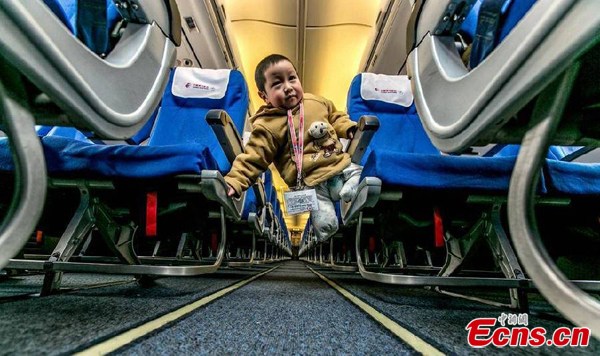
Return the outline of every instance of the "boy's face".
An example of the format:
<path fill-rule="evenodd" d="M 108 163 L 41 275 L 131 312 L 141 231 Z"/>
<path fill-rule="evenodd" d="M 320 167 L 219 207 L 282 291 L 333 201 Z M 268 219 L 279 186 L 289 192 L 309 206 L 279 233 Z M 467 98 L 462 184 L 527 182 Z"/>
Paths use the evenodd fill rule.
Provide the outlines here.
<path fill-rule="evenodd" d="M 295 69 L 289 61 L 283 60 L 272 65 L 264 72 L 265 80 L 265 92 L 259 92 L 259 96 L 268 104 L 274 107 L 286 109 L 290 109 L 299 104 L 303 97 L 303 89 Z"/>

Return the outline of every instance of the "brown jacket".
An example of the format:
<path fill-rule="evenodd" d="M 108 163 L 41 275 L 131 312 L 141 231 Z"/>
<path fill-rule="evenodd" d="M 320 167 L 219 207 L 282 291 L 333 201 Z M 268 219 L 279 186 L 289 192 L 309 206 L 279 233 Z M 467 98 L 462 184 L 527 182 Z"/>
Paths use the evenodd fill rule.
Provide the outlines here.
<path fill-rule="evenodd" d="M 226 182 L 235 190 L 238 195 L 254 183 L 259 175 L 268 168 L 269 164 L 273 163 L 288 186 L 292 187 L 296 185 L 297 170 L 292 157 L 292 146 L 288 127 L 286 110 L 267 106 L 262 106 L 250 120 L 253 128 L 244 153 L 238 155 L 233 163 L 232 168 L 225 178 Z M 304 148 L 302 174 L 305 186 L 314 186 L 330 178 L 339 173 L 350 164 L 350 158 L 348 154 L 343 152 L 325 153 L 323 147 L 314 143 L 314 139 L 309 135 L 308 130 L 313 122 L 320 121 L 330 124 L 334 128 L 329 133 L 337 136 L 332 139 L 347 138 L 348 129 L 355 127 L 356 123 L 350 120 L 347 114 L 336 110 L 332 102 L 322 97 L 306 93 L 303 98 L 304 112 Z M 294 122 L 294 126 L 297 130 L 299 123 L 299 105 L 292 110 Z"/>

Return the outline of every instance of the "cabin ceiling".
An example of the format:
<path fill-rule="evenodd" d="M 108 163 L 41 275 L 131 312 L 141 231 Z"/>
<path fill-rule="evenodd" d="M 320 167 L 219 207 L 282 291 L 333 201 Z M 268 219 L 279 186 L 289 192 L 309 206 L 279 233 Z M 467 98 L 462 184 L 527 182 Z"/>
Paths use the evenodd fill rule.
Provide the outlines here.
<path fill-rule="evenodd" d="M 256 92 L 253 77 L 254 68 L 259 61 L 267 55 L 273 53 L 280 53 L 293 60 L 298 70 L 305 91 L 325 96 L 333 101 L 339 109 L 345 109 L 346 95 L 351 79 L 357 72 L 366 47 L 374 32 L 375 24 L 383 0 L 220 0 L 234 45 L 238 50 L 241 68 L 245 74 L 252 92 L 252 101 L 256 108 L 262 104 Z"/>
<path fill-rule="evenodd" d="M 231 49 L 232 61 L 244 74 L 250 88 L 252 105 L 249 111 L 254 112 L 262 103 L 254 83 L 254 68 L 261 59 L 272 53 L 280 53 L 293 60 L 299 72 L 305 91 L 324 96 L 332 100 L 338 109 L 345 110 L 346 94 L 353 76 L 360 71 L 361 61 L 370 48 L 376 33 L 376 22 L 380 12 L 384 12 L 389 0 L 177 0 L 183 18 L 184 32 L 193 47 L 195 37 L 207 36 L 207 15 L 201 12 L 213 12 L 212 24 L 222 22 L 221 29 Z M 184 46 L 180 49 L 181 57 L 193 58 L 190 52 L 194 52 L 198 58 L 199 65 L 206 68 L 218 68 L 231 67 L 230 63 L 216 59 L 196 48 L 188 48 Z M 188 16 L 193 16 L 198 31 L 189 31 L 184 20 Z M 213 52 L 220 56 L 220 48 L 208 48 L 203 51 Z"/>

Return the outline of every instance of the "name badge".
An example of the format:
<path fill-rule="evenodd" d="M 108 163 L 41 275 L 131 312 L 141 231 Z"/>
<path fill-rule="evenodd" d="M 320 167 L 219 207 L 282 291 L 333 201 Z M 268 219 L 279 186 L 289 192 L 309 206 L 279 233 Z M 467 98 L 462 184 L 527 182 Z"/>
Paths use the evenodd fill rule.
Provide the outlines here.
<path fill-rule="evenodd" d="M 318 210 L 318 202 L 315 190 L 313 189 L 306 189 L 302 190 L 296 190 L 284 192 L 284 200 L 286 211 L 288 215 L 294 215 L 306 212 Z"/>

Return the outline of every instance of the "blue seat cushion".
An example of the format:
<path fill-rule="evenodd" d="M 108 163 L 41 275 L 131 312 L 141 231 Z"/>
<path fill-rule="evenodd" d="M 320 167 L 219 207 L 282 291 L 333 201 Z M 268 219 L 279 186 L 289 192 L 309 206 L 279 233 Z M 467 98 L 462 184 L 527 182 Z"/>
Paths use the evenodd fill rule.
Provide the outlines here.
<path fill-rule="evenodd" d="M 93 178 L 159 178 L 181 174 L 200 174 L 203 169 L 217 169 L 217 164 L 207 147 L 201 144 L 170 145 L 160 146 L 100 145 L 75 140 L 63 137 L 51 136 L 42 138 L 42 143 L 49 175 L 64 177 Z M 11 172 L 15 170 L 7 140 L 3 138 L 0 142 L 0 171 Z"/>
<path fill-rule="evenodd" d="M 491 157 L 453 156 L 429 154 L 399 152 L 383 149 L 378 149 L 372 151 L 366 159 L 362 175 L 379 177 L 384 185 L 416 188 L 423 189 L 438 189 L 449 190 L 462 189 L 488 191 L 507 191 L 515 161 L 515 157 Z M 543 180 L 538 190 L 540 192 L 547 192 Z"/>
<path fill-rule="evenodd" d="M 596 195 L 600 194 L 600 164 L 592 163 L 569 162 L 553 160 L 546 160 L 546 172 L 549 190 L 558 192 L 569 195 Z"/>

